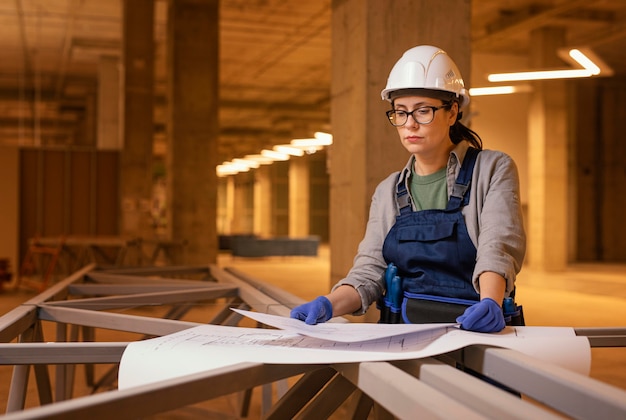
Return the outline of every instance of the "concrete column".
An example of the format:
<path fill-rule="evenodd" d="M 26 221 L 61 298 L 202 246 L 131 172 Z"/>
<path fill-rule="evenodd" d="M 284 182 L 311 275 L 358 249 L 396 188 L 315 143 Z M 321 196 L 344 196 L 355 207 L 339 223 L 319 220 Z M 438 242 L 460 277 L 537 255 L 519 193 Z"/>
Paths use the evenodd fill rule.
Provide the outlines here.
<path fill-rule="evenodd" d="M 233 234 L 249 234 L 252 229 L 251 215 L 249 213 L 253 207 L 249 200 L 252 196 L 253 185 L 249 181 L 251 177 L 250 172 L 245 172 L 232 176 L 235 180 L 233 204 L 233 213 L 231 228 Z"/>
<path fill-rule="evenodd" d="M 118 150 L 122 148 L 122 138 L 120 130 L 121 125 L 120 122 L 121 117 L 120 108 L 120 79 L 121 75 L 120 70 L 120 58 L 113 56 L 101 56 L 98 63 L 98 79 L 97 124 L 97 148 L 103 150 Z"/>
<path fill-rule="evenodd" d="M 261 166 L 254 170 L 255 181 L 254 188 L 254 199 L 253 229 L 253 233 L 260 236 L 271 236 L 272 232 L 272 188 L 271 171 L 269 166 Z"/>
<path fill-rule="evenodd" d="M 310 206 L 309 205 L 310 197 L 309 160 L 305 157 L 297 157 L 291 159 L 289 165 L 289 236 L 294 237 L 301 237 L 309 235 Z"/>
<path fill-rule="evenodd" d="M 529 190 L 528 211 L 528 254 L 527 262 L 534 268 L 552 271 L 564 270 L 567 263 L 567 194 L 568 190 L 567 173 L 567 113 L 566 82 L 562 80 L 537 82 L 533 91 L 529 110 L 528 133 Z M 564 67 L 557 55 L 557 50 L 564 45 L 565 34 L 562 28 L 544 28 L 532 32 L 530 57 L 532 68 L 555 68 Z"/>
<path fill-rule="evenodd" d="M 124 0 L 123 5 L 123 66 L 124 70 L 123 85 L 123 122 L 124 144 L 121 156 L 120 192 L 121 196 L 121 234 L 130 236 L 147 237 L 152 236 L 150 205 L 152 189 L 153 92 L 154 66 L 154 45 L 153 34 L 154 0 Z"/>
<path fill-rule="evenodd" d="M 330 224 L 331 280 L 333 284 L 345 276 L 351 266 L 358 244 L 363 236 L 368 217 L 371 197 L 377 184 L 394 171 L 401 169 L 410 156 L 401 145 L 396 131 L 387 121 L 384 113 L 390 105 L 380 99 L 380 91 L 384 88 L 390 70 L 405 50 L 420 44 L 433 44 L 446 50 L 458 65 L 466 82 L 470 81 L 470 2 L 465 0 L 448 0 L 442 8 L 430 1 L 332 0 L 332 55 L 331 118 L 334 143 L 330 150 Z"/>
<path fill-rule="evenodd" d="M 168 146 L 167 177 L 170 207 L 170 234 L 173 240 L 186 240 L 185 259 L 187 264 L 203 264 L 216 262 L 218 248 L 216 223 L 217 209 L 217 145 L 219 132 L 218 121 L 218 70 L 218 0 L 173 0 L 169 2 L 168 29 L 168 64 L 170 116 Z"/>
<path fill-rule="evenodd" d="M 225 221 L 223 234 L 228 235 L 233 234 L 232 223 L 234 217 L 235 195 L 235 176 L 227 176 L 226 192 L 225 197 L 226 195 L 225 217 Z"/>

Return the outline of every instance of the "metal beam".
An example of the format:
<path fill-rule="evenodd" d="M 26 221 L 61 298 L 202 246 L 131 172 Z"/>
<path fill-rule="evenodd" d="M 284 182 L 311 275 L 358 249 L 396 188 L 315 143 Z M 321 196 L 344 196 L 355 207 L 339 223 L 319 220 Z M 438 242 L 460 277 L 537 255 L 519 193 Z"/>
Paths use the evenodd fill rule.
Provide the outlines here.
<path fill-rule="evenodd" d="M 346 365 L 335 365 L 336 369 L 375 401 L 395 416 L 404 419 L 414 418 L 419 414 L 420 419 L 461 418 L 466 419 L 481 419 L 485 418 L 472 409 L 462 404 L 452 395 L 436 390 L 418 379 L 387 362 L 370 362 Z"/>
<path fill-rule="evenodd" d="M 109 420 L 113 412 L 116 420 L 141 418 L 229 394 L 286 378 L 302 374 L 321 367 L 316 365 L 266 365 L 255 363 L 243 363 L 236 365 L 158 382 L 153 384 L 93 395 L 9 414 L 3 418 L 7 420 L 26 419 L 49 419 L 88 418 L 92 420 Z"/>
<path fill-rule="evenodd" d="M 315 370 L 307 373 L 293 386 L 286 393 L 272 408 L 266 415 L 265 420 L 279 420 L 289 418 L 294 418 L 295 416 L 337 373 L 332 367 L 326 367 L 321 369 Z"/>
<path fill-rule="evenodd" d="M 157 292 L 178 291 L 182 288 L 180 284 L 169 283 L 169 284 L 83 284 L 76 284 L 69 286 L 69 293 L 74 296 L 112 295 L 119 295 L 140 294 L 148 292 Z M 194 288 L 202 287 L 207 289 L 218 290 L 233 289 L 229 286 L 217 285 L 215 283 L 195 282 Z M 186 289 L 190 289 L 189 285 Z"/>
<path fill-rule="evenodd" d="M 229 267 L 227 267 L 223 270 L 229 273 L 244 281 L 256 289 L 264 293 L 268 296 L 278 301 L 283 303 L 290 308 L 292 308 L 305 302 L 305 300 L 286 291 L 285 290 L 270 284 L 256 280 L 239 270 Z"/>
<path fill-rule="evenodd" d="M 94 310 L 95 311 L 109 309 L 135 307 L 139 306 L 159 304 L 159 305 L 177 303 L 194 302 L 225 297 L 237 296 L 237 287 L 220 286 L 208 289 L 204 287 L 180 289 L 173 291 L 163 291 L 148 293 L 140 293 L 129 295 L 78 299 L 59 301 L 48 303 L 45 306 L 61 306 L 69 308 L 78 308 Z"/>
<path fill-rule="evenodd" d="M 86 275 L 86 279 L 92 279 L 96 281 L 103 281 L 107 282 L 114 281 L 122 281 L 127 278 L 134 279 L 136 281 L 145 280 L 147 283 L 153 280 L 157 282 L 166 281 L 192 282 L 197 280 L 188 280 L 167 278 L 167 274 L 184 275 L 209 273 L 209 266 L 178 266 L 174 267 L 125 267 L 111 268 L 104 271 L 94 271 L 90 272 Z M 159 278 L 152 277 L 152 278 L 142 276 L 159 276 Z"/>
<path fill-rule="evenodd" d="M 220 270 L 213 266 L 210 273 L 221 282 L 233 284 L 239 288 L 239 296 L 253 308 L 258 311 L 265 313 L 284 316 L 289 316 L 290 309 L 284 303 L 270 297 L 261 291 L 258 290 L 246 282 L 229 273 Z"/>
<path fill-rule="evenodd" d="M 442 362 L 432 358 L 419 359 L 395 362 L 391 364 L 416 377 L 421 381 L 439 391 L 455 396 L 456 400 L 487 417 L 525 420 L 531 418 L 536 420 L 543 419 L 558 419 L 562 418 L 514 395 Z M 489 394 L 489 398 L 484 397 Z"/>
<path fill-rule="evenodd" d="M 79 309 L 57 307 L 42 305 L 40 309 L 40 319 L 49 321 L 100 328 L 151 335 L 160 336 L 171 334 L 179 331 L 197 326 L 204 325 L 199 323 L 146 317 L 132 315 L 90 311 Z"/>
<path fill-rule="evenodd" d="M 37 307 L 33 305 L 24 305 L 15 309 L 0 317 L 0 342 L 9 342 L 32 326 L 37 321 Z"/>
<path fill-rule="evenodd" d="M 592 420 L 601 418 L 608 419 L 624 418 L 626 411 L 626 391 L 542 361 L 512 350 L 478 345 L 465 348 L 463 352 L 463 362 L 466 366 L 522 393 L 546 405 L 575 418 Z"/>
<path fill-rule="evenodd" d="M 576 335 L 581 336 L 586 336 L 589 340 L 592 347 L 626 347 L 626 327 L 606 327 L 604 328 L 574 328 Z"/>
<path fill-rule="evenodd" d="M 49 343 L 24 343 L 0 344 L 0 365 L 73 364 L 78 364 L 93 363 L 98 364 L 119 363 L 123 352 L 128 344 L 127 342 L 53 342 Z"/>

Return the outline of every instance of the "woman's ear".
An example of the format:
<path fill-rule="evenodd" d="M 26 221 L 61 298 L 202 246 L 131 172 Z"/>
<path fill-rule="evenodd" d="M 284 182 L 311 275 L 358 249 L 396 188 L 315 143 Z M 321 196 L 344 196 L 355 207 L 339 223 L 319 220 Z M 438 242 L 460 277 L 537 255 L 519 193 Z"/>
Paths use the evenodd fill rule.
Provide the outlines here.
<path fill-rule="evenodd" d="M 458 102 L 454 101 L 451 106 L 450 111 L 449 122 L 449 126 L 453 126 L 456 122 L 459 114 L 459 106 Z"/>

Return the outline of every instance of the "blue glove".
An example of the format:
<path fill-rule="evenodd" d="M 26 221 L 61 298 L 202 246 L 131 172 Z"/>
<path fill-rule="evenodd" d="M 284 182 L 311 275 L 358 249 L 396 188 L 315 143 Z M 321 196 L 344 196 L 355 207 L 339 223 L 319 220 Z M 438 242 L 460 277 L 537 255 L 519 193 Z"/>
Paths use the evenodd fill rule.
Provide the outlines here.
<path fill-rule="evenodd" d="M 296 319 L 303 321 L 309 325 L 313 325 L 325 322 L 332 318 L 332 303 L 324 296 L 320 296 L 313 300 L 296 307 L 290 312 L 290 317 Z"/>
<path fill-rule="evenodd" d="M 506 326 L 505 322 L 503 312 L 497 302 L 490 298 L 486 298 L 467 308 L 463 314 L 456 319 L 457 322 L 461 324 L 462 329 L 471 331 L 487 333 L 500 331 Z"/>

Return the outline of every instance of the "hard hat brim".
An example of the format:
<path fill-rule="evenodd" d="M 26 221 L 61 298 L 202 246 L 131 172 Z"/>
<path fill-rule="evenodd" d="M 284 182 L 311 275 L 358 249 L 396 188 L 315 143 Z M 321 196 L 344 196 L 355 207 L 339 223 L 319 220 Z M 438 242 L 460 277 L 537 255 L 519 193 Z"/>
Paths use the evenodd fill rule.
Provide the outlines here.
<path fill-rule="evenodd" d="M 400 97 L 409 96 L 420 96 L 442 100 L 443 102 L 457 101 L 459 104 L 460 109 L 469 103 L 469 95 L 464 91 L 459 95 L 453 92 L 446 90 L 419 88 L 409 87 L 411 88 L 389 89 L 383 90 L 381 93 L 382 99 L 391 102 Z"/>

